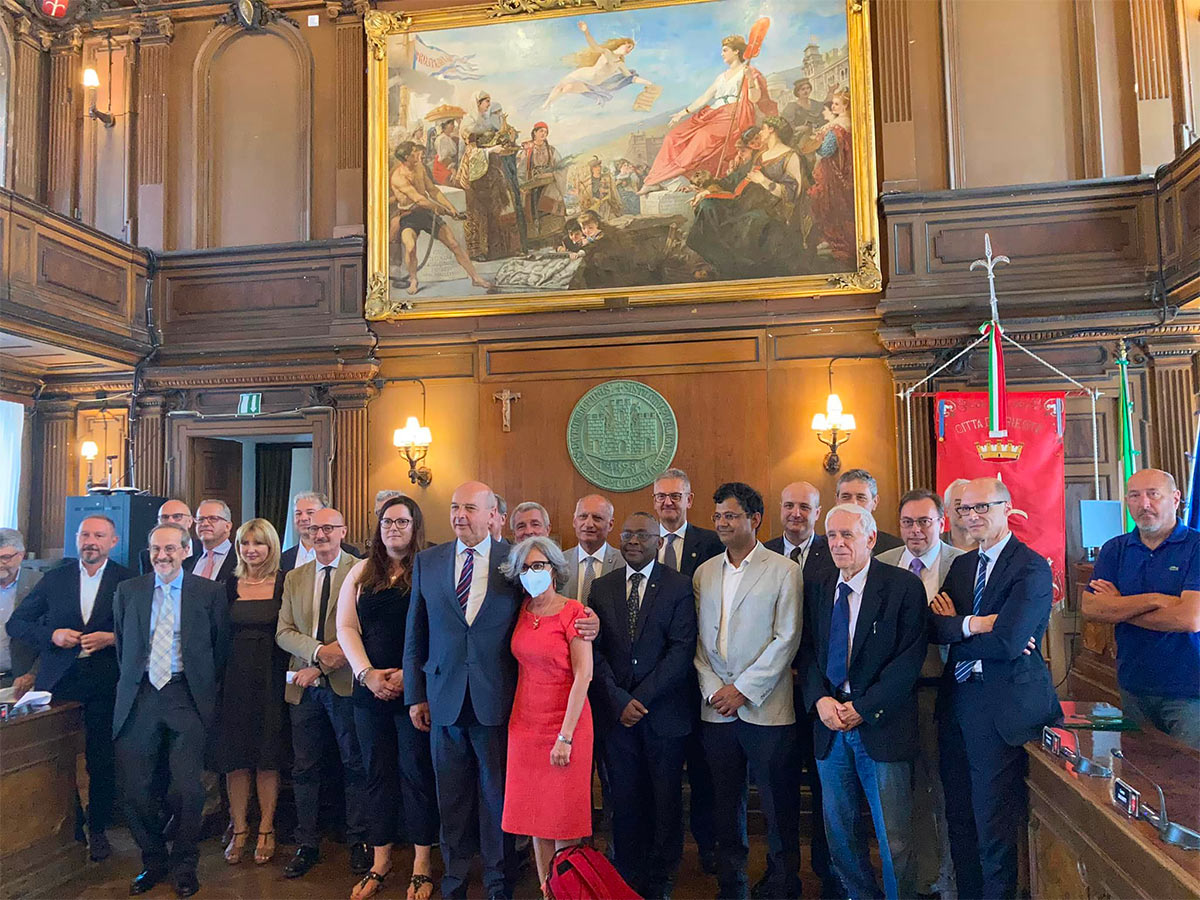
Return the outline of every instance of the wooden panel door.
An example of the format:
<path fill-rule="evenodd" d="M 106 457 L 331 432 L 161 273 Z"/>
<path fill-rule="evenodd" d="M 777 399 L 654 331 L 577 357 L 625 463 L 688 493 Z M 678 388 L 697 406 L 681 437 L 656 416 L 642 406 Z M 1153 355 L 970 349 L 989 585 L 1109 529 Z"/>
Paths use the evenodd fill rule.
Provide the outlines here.
<path fill-rule="evenodd" d="M 241 442 L 219 439 L 195 437 L 191 439 L 190 483 L 189 499 L 194 509 L 203 500 L 222 500 L 230 507 L 234 528 L 242 521 L 242 458 L 243 448 Z"/>

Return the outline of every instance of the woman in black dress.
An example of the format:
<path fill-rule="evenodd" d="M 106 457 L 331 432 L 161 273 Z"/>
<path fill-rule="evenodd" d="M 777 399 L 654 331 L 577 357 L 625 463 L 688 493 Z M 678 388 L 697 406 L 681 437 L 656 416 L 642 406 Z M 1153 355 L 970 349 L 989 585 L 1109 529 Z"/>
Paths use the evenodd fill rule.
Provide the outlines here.
<path fill-rule="evenodd" d="M 381 507 L 369 557 L 349 570 L 338 600 L 337 629 L 339 642 L 355 674 L 354 703 L 355 724 L 367 772 L 369 839 L 375 850 L 372 868 L 353 888 L 350 900 L 367 900 L 380 890 L 391 868 L 391 846 L 396 841 L 414 844 L 414 862 L 407 893 L 408 900 L 428 900 L 432 893 L 431 846 L 438 838 L 439 822 L 429 734 L 415 729 L 403 699 L 404 675 L 402 666 L 414 555 L 424 546 L 423 516 L 414 500 L 403 496 L 390 499 Z"/>
<path fill-rule="evenodd" d="M 275 528 L 266 519 L 254 518 L 241 525 L 234 541 L 239 562 L 226 585 L 230 603 L 231 643 L 225 670 L 213 744 L 213 768 L 226 776 L 233 833 L 223 855 L 229 864 L 241 863 L 248 832 L 247 815 L 253 774 L 260 813 L 254 860 L 261 865 L 270 861 L 275 851 L 274 822 L 279 783 L 279 769 L 286 741 L 284 695 L 287 655 L 276 646 L 275 635 L 284 579 L 280 570 L 280 542 Z"/>

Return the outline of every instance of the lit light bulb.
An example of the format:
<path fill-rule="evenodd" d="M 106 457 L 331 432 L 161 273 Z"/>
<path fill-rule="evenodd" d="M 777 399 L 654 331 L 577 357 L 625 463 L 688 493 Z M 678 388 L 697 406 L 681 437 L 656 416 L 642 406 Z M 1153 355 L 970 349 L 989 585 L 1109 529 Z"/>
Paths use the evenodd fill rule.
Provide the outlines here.
<path fill-rule="evenodd" d="M 94 68 L 88 67 L 83 71 L 83 85 L 88 88 L 98 88 L 100 84 L 98 74 Z"/>

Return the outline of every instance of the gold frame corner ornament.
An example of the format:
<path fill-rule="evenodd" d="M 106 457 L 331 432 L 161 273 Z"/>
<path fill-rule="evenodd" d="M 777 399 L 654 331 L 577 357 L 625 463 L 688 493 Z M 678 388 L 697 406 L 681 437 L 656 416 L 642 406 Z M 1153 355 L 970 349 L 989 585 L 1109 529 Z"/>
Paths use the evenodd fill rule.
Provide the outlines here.
<path fill-rule="evenodd" d="M 472 26 L 499 25 L 505 20 L 545 18 L 674 5 L 700 5 L 714 0 L 493 0 L 472 5 L 416 11 L 412 15 L 371 10 L 362 18 L 367 42 L 367 269 L 369 276 L 364 305 L 365 317 L 371 320 L 454 317 L 606 308 L 610 291 L 582 289 L 560 294 L 492 294 L 431 300 L 391 298 L 388 234 L 389 189 L 388 104 L 388 38 L 392 35 Z M 778 299 L 878 292 L 883 287 L 879 261 L 880 234 L 869 3 L 845 0 L 847 45 L 849 49 L 853 163 L 855 182 L 854 199 L 858 268 L 849 272 L 747 280 L 641 286 L 621 289 L 630 306 Z"/>

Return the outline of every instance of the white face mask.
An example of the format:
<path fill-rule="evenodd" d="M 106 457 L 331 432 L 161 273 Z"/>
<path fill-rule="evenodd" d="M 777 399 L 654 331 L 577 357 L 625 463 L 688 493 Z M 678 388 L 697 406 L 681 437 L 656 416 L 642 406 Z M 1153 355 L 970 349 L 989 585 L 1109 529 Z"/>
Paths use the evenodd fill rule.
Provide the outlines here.
<path fill-rule="evenodd" d="M 546 591 L 551 585 L 552 575 L 549 569 L 541 571 L 528 570 L 520 574 L 520 581 L 530 597 L 537 597 Z"/>

